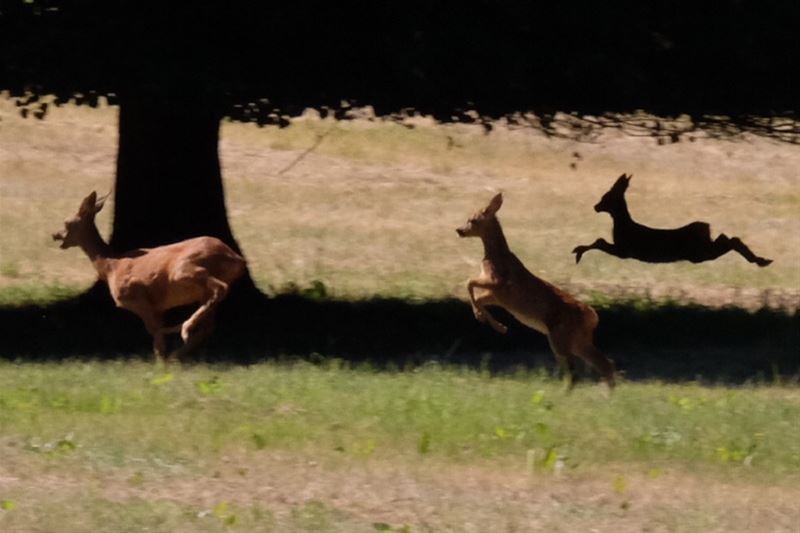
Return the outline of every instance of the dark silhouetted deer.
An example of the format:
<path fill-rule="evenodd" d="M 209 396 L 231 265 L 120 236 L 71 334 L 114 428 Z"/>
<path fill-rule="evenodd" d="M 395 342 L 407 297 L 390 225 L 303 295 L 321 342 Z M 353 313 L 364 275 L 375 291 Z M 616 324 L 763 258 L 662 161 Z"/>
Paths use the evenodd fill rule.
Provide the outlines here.
<path fill-rule="evenodd" d="M 474 315 L 477 320 L 489 323 L 497 332 L 506 333 L 507 328 L 493 317 L 485 307 L 491 305 L 503 307 L 522 323 L 546 335 L 559 364 L 569 379 L 570 389 L 573 383 L 569 367 L 573 357 L 581 358 L 598 371 L 612 389 L 615 383 L 615 371 L 613 363 L 594 346 L 593 335 L 599 319 L 593 308 L 579 301 L 563 290 L 533 275 L 511 251 L 508 246 L 496 214 L 503 202 L 502 194 L 498 193 L 485 208 L 477 212 L 467 220 L 466 224 L 456 230 L 459 237 L 480 237 L 484 246 L 484 256 L 479 277 L 468 280 L 467 288 Z"/>
<path fill-rule="evenodd" d="M 695 263 L 713 260 L 731 251 L 736 251 L 748 261 L 762 267 L 769 265 L 772 260 L 757 256 L 738 238 L 720 234 L 715 240 L 711 240 L 709 223 L 703 222 L 693 222 L 683 227 L 672 229 L 655 229 L 639 224 L 632 219 L 626 203 L 625 196 L 631 177 L 623 174 L 594 207 L 596 212 L 608 212 L 613 220 L 613 244 L 599 237 L 593 244 L 574 247 L 572 253 L 576 254 L 576 264 L 580 261 L 585 252 L 596 249 L 621 258 L 632 258 L 651 263 L 661 263 L 685 260 Z"/>
<path fill-rule="evenodd" d="M 214 308 L 226 297 L 230 285 L 246 272 L 246 261 L 220 240 L 212 237 L 198 237 L 168 245 L 116 254 L 101 237 L 94 222 L 95 216 L 102 208 L 107 196 L 99 200 L 93 192 L 82 201 L 77 214 L 65 221 L 65 229 L 53 235 L 53 239 L 60 241 L 62 249 L 78 246 L 88 255 L 100 279 L 107 282 L 112 296 L 117 306 L 131 311 L 142 319 L 147 330 L 154 339 L 154 350 L 157 361 L 165 356 L 165 334 L 179 331 L 185 344 L 172 355 L 177 358 L 186 354 L 212 331 Z M 200 304 L 199 308 L 178 327 L 164 328 L 163 314 L 166 310 L 190 304 Z"/>

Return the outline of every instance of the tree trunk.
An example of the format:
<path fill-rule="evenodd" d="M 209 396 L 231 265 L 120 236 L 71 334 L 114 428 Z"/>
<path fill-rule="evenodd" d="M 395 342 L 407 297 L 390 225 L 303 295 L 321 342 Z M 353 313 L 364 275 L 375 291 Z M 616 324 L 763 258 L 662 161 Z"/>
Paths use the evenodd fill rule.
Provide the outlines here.
<path fill-rule="evenodd" d="M 119 140 L 113 228 L 110 244 L 115 251 L 121 252 L 136 248 L 163 245 L 198 236 L 207 235 L 219 238 L 238 252 L 240 248 L 234 239 L 227 218 L 218 152 L 220 114 L 211 106 L 177 100 L 164 101 L 148 98 L 124 98 L 121 102 L 119 120 Z"/>

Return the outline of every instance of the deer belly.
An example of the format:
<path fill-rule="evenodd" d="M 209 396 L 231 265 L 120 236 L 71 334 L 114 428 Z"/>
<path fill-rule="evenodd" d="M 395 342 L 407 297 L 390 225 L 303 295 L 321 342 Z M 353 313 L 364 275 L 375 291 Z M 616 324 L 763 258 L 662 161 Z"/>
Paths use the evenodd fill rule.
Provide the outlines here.
<path fill-rule="evenodd" d="M 164 310 L 191 304 L 200 303 L 204 300 L 204 290 L 196 286 L 188 285 L 190 286 L 181 286 L 171 287 L 167 294 L 163 298 L 159 307 Z"/>
<path fill-rule="evenodd" d="M 546 325 L 540 318 L 511 311 L 512 315 L 519 321 L 529 327 L 537 331 L 546 335 L 549 333 L 548 327 Z"/>

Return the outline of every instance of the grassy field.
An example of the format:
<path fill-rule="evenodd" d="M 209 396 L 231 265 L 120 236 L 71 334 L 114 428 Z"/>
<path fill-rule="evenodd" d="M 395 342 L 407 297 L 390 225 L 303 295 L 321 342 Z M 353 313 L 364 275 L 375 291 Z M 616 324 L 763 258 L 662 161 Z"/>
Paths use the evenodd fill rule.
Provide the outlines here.
<path fill-rule="evenodd" d="M 559 531 L 794 531 L 800 519 L 800 396 L 796 387 L 707 388 L 694 385 L 624 384 L 609 397 L 602 386 L 582 386 L 566 396 L 560 383 L 534 374 L 492 379 L 480 372 L 427 366 L 414 372 L 377 372 L 329 363 L 325 365 L 279 363 L 242 367 L 155 367 L 146 363 L 72 363 L 40 365 L 2 363 L 0 369 L 0 528 L 4 531 Z"/>
<path fill-rule="evenodd" d="M 293 283 L 306 286 L 319 279 L 335 297 L 398 296 L 415 298 L 464 297 L 463 282 L 479 268 L 480 242 L 459 240 L 453 231 L 498 188 L 507 194 L 500 216 L 512 247 L 535 273 L 589 297 L 627 294 L 716 305 L 731 303 L 744 306 L 781 305 L 795 309 L 800 301 L 800 149 L 759 139 L 720 142 L 709 138 L 658 147 L 652 140 L 607 134 L 599 144 L 548 139 L 534 132 L 499 127 L 489 136 L 469 126 L 435 126 L 418 119 L 415 129 L 363 120 L 338 124 L 310 118 L 283 130 L 225 122 L 220 147 L 230 219 L 258 284 L 269 293 Z M 39 300 L 80 290 L 93 280 L 92 268 L 78 250 L 60 251 L 49 236 L 90 190 L 107 191 L 113 183 L 116 143 L 116 108 L 54 108 L 44 121 L 21 119 L 10 101 L 0 98 L 0 249 L 0 301 Z M 592 251 L 576 266 L 570 249 L 610 234 L 611 220 L 591 208 L 621 172 L 635 174 L 627 197 L 635 219 L 650 225 L 670 228 L 699 218 L 712 223 L 712 232 L 739 236 L 757 252 L 776 261 L 763 270 L 730 253 L 714 263 L 657 265 L 621 260 Z M 324 136 L 318 148 L 284 172 L 320 135 Z M 108 209 L 97 219 L 103 233 L 109 228 L 113 209 Z"/>
<path fill-rule="evenodd" d="M 620 532 L 797 531 L 800 520 L 800 402 L 790 321 L 786 314 L 662 306 L 640 300 L 797 309 L 800 304 L 800 149 L 759 139 L 720 141 L 703 138 L 671 145 L 609 133 L 599 143 L 577 143 L 499 126 L 488 136 L 469 126 L 437 126 L 415 118 L 415 129 L 363 120 L 338 124 L 309 117 L 284 130 L 224 122 L 220 150 L 230 220 L 258 285 L 269 294 L 322 282 L 331 299 L 271 299 L 266 303 L 294 302 L 293 315 L 271 306 L 272 320 L 250 328 L 281 346 L 312 346 L 320 365 L 285 361 L 250 365 L 163 367 L 128 361 L 0 364 L 0 531 L 397 531 L 606 531 Z M 39 345 L 75 356 L 83 338 L 105 348 L 136 333 L 118 316 L 71 317 L 69 309 L 25 307 L 20 304 L 61 299 L 80 293 L 95 280 L 88 261 L 78 250 L 62 251 L 49 238 L 89 191 L 107 192 L 113 183 L 117 140 L 116 109 L 54 108 L 45 121 L 20 119 L 12 102 L 0 97 L 0 303 L 13 319 L 7 346 Z M 415 361 L 414 371 L 377 370 L 330 361 L 331 351 L 371 347 L 384 337 L 394 339 L 405 358 L 419 356 L 418 337 L 446 325 L 451 352 L 466 338 L 495 357 L 501 343 L 484 342 L 465 306 L 463 318 L 446 297 L 464 298 L 464 280 L 478 271 L 481 244 L 457 239 L 454 229 L 499 188 L 507 197 L 500 215 L 512 248 L 534 272 L 602 305 L 605 340 L 631 379 L 663 374 L 671 364 L 684 381 L 703 368 L 704 383 L 748 383 L 738 387 L 625 380 L 612 396 L 598 385 L 581 385 L 570 395 L 543 373 L 490 375 L 485 371 Z M 732 254 L 706 264 L 648 265 L 591 252 L 576 266 L 570 249 L 610 235 L 611 221 L 591 207 L 622 172 L 635 174 L 627 197 L 635 219 L 652 226 L 671 227 L 699 219 L 712 223 L 712 232 L 738 236 L 775 264 L 762 270 Z M 106 235 L 114 212 L 112 204 L 97 220 Z M 420 324 L 416 305 L 426 305 L 432 323 Z M 640 298 L 614 311 L 615 298 Z M 214 340 L 225 355 L 224 326 Z M 262 361 L 265 351 L 241 360 Z M 374 361 L 387 352 L 370 348 Z M 386 316 L 406 322 L 386 326 Z M 302 327 L 309 315 L 319 322 Z"/>

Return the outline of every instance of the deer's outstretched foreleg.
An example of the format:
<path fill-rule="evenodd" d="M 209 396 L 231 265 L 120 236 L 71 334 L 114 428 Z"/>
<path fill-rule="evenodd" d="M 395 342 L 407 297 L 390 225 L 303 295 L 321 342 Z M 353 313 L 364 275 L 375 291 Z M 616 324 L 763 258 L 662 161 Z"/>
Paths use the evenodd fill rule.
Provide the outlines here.
<path fill-rule="evenodd" d="M 164 336 L 165 330 L 163 326 L 163 316 L 150 305 L 146 297 L 142 296 L 140 299 L 132 300 L 123 300 L 119 302 L 120 307 L 130 310 L 141 318 L 144 324 L 146 329 L 153 339 L 153 349 L 156 362 L 162 362 L 166 354 L 166 345 Z"/>
<path fill-rule="evenodd" d="M 483 279 L 470 279 L 467 284 L 467 288 L 473 312 L 476 319 L 481 322 L 488 322 L 491 327 L 501 334 L 507 333 L 507 327 L 496 320 L 484 306 L 498 303 L 492 294 L 492 290 L 498 287 L 497 282 Z M 487 291 L 476 298 L 474 293 L 475 287 Z"/>
<path fill-rule="evenodd" d="M 552 351 L 554 355 L 561 374 L 561 379 L 565 380 L 567 392 L 571 392 L 576 383 L 573 371 L 573 366 L 571 360 L 572 356 L 569 345 L 569 338 L 558 334 L 554 335 L 551 332 L 548 336 L 548 340 Z"/>
<path fill-rule="evenodd" d="M 609 243 L 602 238 L 598 238 L 591 245 L 582 245 L 575 247 L 571 252 L 577 255 L 575 256 L 576 263 L 579 263 L 584 253 L 590 250 L 596 249 L 618 257 L 623 257 L 617 247 L 613 244 Z"/>

